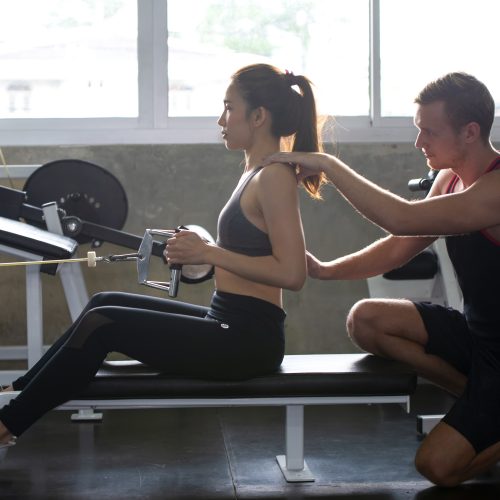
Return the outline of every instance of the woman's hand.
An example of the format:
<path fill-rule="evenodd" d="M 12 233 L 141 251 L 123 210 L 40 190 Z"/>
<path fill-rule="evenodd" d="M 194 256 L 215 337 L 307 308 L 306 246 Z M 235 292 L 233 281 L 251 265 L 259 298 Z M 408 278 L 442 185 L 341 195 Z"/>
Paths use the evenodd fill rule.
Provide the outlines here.
<path fill-rule="evenodd" d="M 322 271 L 323 269 L 322 262 L 320 261 L 313 255 L 308 251 L 306 251 L 307 265 L 307 270 L 308 274 L 311 278 L 318 279 L 322 279 Z"/>
<path fill-rule="evenodd" d="M 283 163 L 292 165 L 297 167 L 297 177 L 298 181 L 310 176 L 319 174 L 327 169 L 329 162 L 330 156 L 326 154 L 322 153 L 285 152 L 278 152 L 266 158 L 263 163 L 264 166 L 273 163 Z"/>
<path fill-rule="evenodd" d="M 207 251 L 210 244 L 200 237 L 196 232 L 187 230 L 181 230 L 170 238 L 167 241 L 166 247 L 163 254 L 169 264 L 210 264 L 207 261 Z"/>

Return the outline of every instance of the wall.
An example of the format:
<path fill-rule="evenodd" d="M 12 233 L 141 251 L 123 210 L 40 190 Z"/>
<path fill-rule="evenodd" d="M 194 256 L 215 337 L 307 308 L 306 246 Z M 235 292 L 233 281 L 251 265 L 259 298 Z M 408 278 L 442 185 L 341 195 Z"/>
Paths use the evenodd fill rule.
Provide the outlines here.
<path fill-rule="evenodd" d="M 241 154 L 226 151 L 222 145 L 141 145 L 132 146 L 33 147 L 4 147 L 3 151 L 8 164 L 41 164 L 61 158 L 77 158 L 96 163 L 113 173 L 123 184 L 129 200 L 129 214 L 124 230 L 141 235 L 146 227 L 171 228 L 180 224 L 200 224 L 215 235 L 217 215 L 241 174 Z M 308 280 L 302 292 L 285 292 L 287 316 L 287 353 L 356 352 L 355 348 L 345 334 L 345 317 L 351 305 L 367 295 L 366 281 L 326 282 Z M 383 235 L 382 231 L 358 215 L 332 187 L 325 188 L 323 202 L 312 201 L 302 193 L 301 205 L 308 249 L 322 259 L 330 259 L 356 250 Z M 350 144 L 337 147 L 337 154 L 361 174 L 396 193 L 408 197 L 407 179 L 426 175 L 427 171 L 423 157 L 411 144 Z M 24 268 L 6 268 L 0 272 L 0 296 L 2 307 L 0 322 L 0 344 L 24 344 L 26 322 Z M 89 293 L 111 289 L 162 295 L 154 290 L 137 285 L 134 263 L 100 265 L 95 269 L 84 269 Z M 63 332 L 70 322 L 59 279 L 43 275 L 45 341 L 49 343 Z M 199 285 L 181 285 L 179 299 L 204 304 L 209 304 L 212 286 L 211 282 Z M 106 244 L 96 251 L 99 255 L 129 251 Z M 158 280 L 165 277 L 158 258 L 152 273 Z M 85 244 L 79 253 L 84 257 L 89 248 Z M 20 189 L 25 181 L 17 180 L 16 184 Z"/>

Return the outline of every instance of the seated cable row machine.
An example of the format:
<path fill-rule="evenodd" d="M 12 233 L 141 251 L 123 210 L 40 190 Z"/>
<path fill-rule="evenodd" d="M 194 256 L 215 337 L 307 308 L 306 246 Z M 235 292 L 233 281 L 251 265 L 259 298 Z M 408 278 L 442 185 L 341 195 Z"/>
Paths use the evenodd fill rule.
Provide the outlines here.
<path fill-rule="evenodd" d="M 137 259 L 138 253 L 115 256 L 115 260 L 138 260 L 139 282 L 157 288 L 169 289 L 171 282 L 176 286 L 168 293 L 175 297 L 178 282 L 197 283 L 210 278 L 213 273 L 211 266 L 183 266 L 182 270 L 172 270 L 170 282 L 154 282 L 148 279 L 149 256 L 153 255 L 162 258 L 165 242 L 152 239 L 156 235 L 165 240 L 169 235 L 150 229 L 142 237 L 122 231 L 128 212 L 128 202 L 124 189 L 116 178 L 100 166 L 80 160 L 60 160 L 44 164 L 29 176 L 22 191 L 0 186 L 0 252 L 26 261 L 65 260 L 74 256 L 79 244 L 90 243 L 92 248 L 99 248 L 104 241 L 130 249 L 147 252 L 147 259 Z M 89 299 L 82 273 L 78 263 L 61 265 L 26 265 L 26 288 L 27 346 L 0 347 L 0 360 L 27 359 L 29 367 L 33 366 L 43 353 L 43 310 L 41 272 L 59 276 L 62 284 L 71 319 L 75 320 Z M 0 383 L 7 383 L 24 371 L 0 371 Z M 210 234 L 198 226 L 187 226 L 207 239 L 212 240 Z"/>

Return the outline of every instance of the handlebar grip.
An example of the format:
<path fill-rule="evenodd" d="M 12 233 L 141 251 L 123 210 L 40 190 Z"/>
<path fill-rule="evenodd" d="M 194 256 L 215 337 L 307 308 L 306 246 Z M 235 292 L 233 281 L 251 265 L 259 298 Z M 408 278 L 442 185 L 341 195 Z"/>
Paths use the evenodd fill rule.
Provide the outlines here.
<path fill-rule="evenodd" d="M 433 179 L 425 178 L 421 178 L 419 179 L 412 179 L 408 182 L 408 186 L 409 190 L 413 192 L 420 191 L 427 191 L 432 187 Z"/>
<path fill-rule="evenodd" d="M 169 266 L 172 271 L 179 270 L 183 269 L 182 268 L 182 264 L 172 264 Z M 189 229 L 185 226 L 183 225 L 179 225 L 175 230 L 176 233 L 180 232 L 180 230 L 185 229 Z"/>
<path fill-rule="evenodd" d="M 169 293 L 168 291 L 170 297 L 176 297 L 178 293 L 178 290 L 181 276 L 182 264 L 172 264 L 168 267 L 170 268 L 170 278 Z M 182 225 L 176 228 L 174 232 L 178 232 L 182 229 L 188 229 Z"/>
<path fill-rule="evenodd" d="M 179 284 L 181 276 L 181 267 L 183 266 L 177 265 L 174 266 L 170 266 L 170 281 L 168 293 L 170 297 L 176 297 L 178 293 Z"/>

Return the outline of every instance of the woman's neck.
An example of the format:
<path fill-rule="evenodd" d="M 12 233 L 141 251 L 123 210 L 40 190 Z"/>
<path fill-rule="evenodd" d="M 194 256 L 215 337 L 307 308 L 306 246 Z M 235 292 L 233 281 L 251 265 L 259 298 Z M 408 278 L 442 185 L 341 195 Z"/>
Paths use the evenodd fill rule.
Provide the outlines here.
<path fill-rule="evenodd" d="M 273 139 L 273 140 L 264 142 L 260 144 L 257 144 L 253 147 L 245 151 L 245 172 L 251 171 L 258 167 L 262 165 L 264 159 L 272 154 L 280 151 L 279 140 Z"/>

